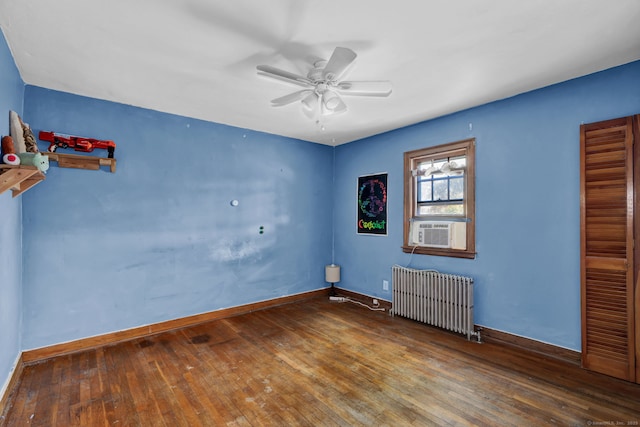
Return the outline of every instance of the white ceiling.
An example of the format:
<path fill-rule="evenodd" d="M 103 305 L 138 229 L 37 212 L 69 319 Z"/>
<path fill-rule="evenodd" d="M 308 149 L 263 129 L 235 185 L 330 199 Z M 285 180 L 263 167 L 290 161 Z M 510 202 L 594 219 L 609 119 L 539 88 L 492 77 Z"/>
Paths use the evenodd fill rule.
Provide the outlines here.
<path fill-rule="evenodd" d="M 329 145 L 341 144 L 640 59 L 640 0 L 322 0 L 173 0 L 0 0 L 0 23 L 24 83 Z M 329 117 L 318 123 L 305 117 L 298 103 L 276 108 L 270 106 L 270 100 L 301 89 L 294 85 L 257 75 L 256 65 L 267 64 L 306 76 L 310 57 L 328 58 L 336 46 L 350 47 L 359 55 L 346 80 L 391 80 L 394 92 L 388 98 L 344 97 L 349 109 L 345 114 Z"/>

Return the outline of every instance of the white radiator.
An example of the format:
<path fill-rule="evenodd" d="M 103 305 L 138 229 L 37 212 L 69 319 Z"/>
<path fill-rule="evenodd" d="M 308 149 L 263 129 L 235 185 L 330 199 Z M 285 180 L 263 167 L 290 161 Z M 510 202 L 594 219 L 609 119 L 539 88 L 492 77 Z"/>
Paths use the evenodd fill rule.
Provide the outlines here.
<path fill-rule="evenodd" d="M 480 333 L 474 330 L 474 316 L 473 279 L 469 277 L 440 273 L 434 270 L 416 270 L 395 265 L 392 269 L 392 314 L 397 315 L 462 334 L 466 335 L 469 340 L 475 335 L 480 343 Z"/>

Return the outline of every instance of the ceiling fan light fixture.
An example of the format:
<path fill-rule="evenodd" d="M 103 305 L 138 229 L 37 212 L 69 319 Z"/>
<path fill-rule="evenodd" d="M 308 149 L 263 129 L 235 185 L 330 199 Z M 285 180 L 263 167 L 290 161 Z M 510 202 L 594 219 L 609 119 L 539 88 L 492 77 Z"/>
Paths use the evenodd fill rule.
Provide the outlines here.
<path fill-rule="evenodd" d="M 336 115 L 347 111 L 347 107 L 346 105 L 339 96 L 334 97 L 336 98 L 331 98 L 329 103 L 326 103 L 323 98 L 320 103 L 322 115 L 327 116 L 332 115 Z"/>
<path fill-rule="evenodd" d="M 335 93 L 331 91 L 327 90 L 323 94 L 322 98 L 324 106 L 327 110 L 334 111 L 340 106 L 341 102 L 340 97 Z"/>
<path fill-rule="evenodd" d="M 311 92 L 311 93 L 302 99 L 301 102 L 303 109 L 307 111 L 305 112 L 310 112 L 314 110 L 317 104 L 318 100 L 318 96 L 315 92 Z"/>

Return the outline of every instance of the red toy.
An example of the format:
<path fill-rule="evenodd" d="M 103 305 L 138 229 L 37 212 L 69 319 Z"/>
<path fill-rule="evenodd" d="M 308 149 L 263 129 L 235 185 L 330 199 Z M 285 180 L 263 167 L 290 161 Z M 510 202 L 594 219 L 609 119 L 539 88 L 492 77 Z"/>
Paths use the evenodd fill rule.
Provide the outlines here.
<path fill-rule="evenodd" d="M 2 160 L 5 164 L 14 165 L 20 165 L 20 158 L 16 155 L 13 140 L 11 136 L 5 136 L 1 138 Z"/>
<path fill-rule="evenodd" d="M 116 145 L 112 140 L 100 140 L 89 138 L 60 134 L 52 132 L 39 131 L 39 140 L 50 142 L 48 149 L 49 152 L 55 152 L 58 147 L 65 148 L 74 148 L 75 151 L 87 152 L 91 152 L 95 149 L 108 149 L 108 158 L 113 158 Z"/>

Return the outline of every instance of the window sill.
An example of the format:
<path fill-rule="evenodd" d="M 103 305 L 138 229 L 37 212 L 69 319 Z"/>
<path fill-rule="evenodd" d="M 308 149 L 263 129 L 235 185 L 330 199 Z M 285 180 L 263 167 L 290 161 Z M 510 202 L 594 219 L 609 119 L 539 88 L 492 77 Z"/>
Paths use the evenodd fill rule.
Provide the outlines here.
<path fill-rule="evenodd" d="M 441 248 L 432 248 L 417 246 L 402 246 L 403 252 L 424 255 L 443 256 L 460 258 L 471 259 L 475 259 L 476 255 L 475 251 L 454 250 Z"/>

